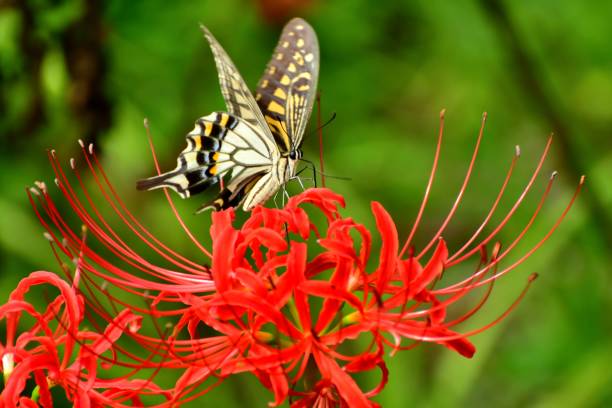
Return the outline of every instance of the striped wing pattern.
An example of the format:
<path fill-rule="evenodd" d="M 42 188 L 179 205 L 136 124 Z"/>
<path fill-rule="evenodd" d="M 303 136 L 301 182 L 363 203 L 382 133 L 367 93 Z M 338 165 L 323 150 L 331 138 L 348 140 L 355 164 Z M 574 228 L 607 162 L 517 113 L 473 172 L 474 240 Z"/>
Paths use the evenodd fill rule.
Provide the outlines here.
<path fill-rule="evenodd" d="M 263 75 L 257 86 L 256 99 L 263 114 L 281 151 L 288 152 L 300 147 L 312 110 L 316 93 L 319 67 L 319 48 L 316 34 L 311 26 L 301 18 L 294 18 L 285 26 L 276 47 Z"/>
<path fill-rule="evenodd" d="M 216 112 L 198 120 L 193 130 L 186 136 L 187 146 L 179 155 L 176 168 L 169 172 L 139 181 L 136 186 L 140 190 L 148 190 L 165 187 L 171 188 L 184 199 L 198 193 L 219 182 L 221 178 L 231 173 L 231 181 L 213 202 L 204 206 L 201 210 L 208 208 L 222 209 L 239 204 L 245 194 L 261 176 L 271 171 L 274 146 L 259 134 L 258 130 L 240 118 L 226 113 Z"/>

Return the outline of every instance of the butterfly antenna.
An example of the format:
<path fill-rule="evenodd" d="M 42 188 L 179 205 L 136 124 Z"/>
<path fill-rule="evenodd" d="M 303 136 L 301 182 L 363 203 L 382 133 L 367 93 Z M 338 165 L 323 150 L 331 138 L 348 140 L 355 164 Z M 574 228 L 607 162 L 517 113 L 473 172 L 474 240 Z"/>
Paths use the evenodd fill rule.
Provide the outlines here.
<path fill-rule="evenodd" d="M 326 122 L 322 124 L 318 124 L 316 128 L 312 130 L 311 131 L 309 135 L 311 135 L 320 131 L 329 125 L 337 118 L 337 113 L 333 111 L 330 117 Z"/>
<path fill-rule="evenodd" d="M 316 169 L 315 163 L 309 160 L 304 158 L 300 158 L 299 160 L 304 162 L 308 164 L 308 167 L 307 167 L 303 169 L 299 172 L 297 173 L 299 174 L 307 168 L 312 169 L 314 175 L 315 174 L 319 174 L 328 178 L 329 178 L 346 181 L 352 181 L 352 178 L 348 177 L 331 175 L 327 173 L 323 173 L 322 171 Z M 315 179 L 315 188 L 316 186 L 316 177 Z"/>

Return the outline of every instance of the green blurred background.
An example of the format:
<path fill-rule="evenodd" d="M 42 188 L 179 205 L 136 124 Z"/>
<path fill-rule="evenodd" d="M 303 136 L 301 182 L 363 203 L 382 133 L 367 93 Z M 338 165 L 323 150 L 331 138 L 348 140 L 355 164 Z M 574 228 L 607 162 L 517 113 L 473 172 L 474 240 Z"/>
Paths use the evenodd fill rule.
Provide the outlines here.
<path fill-rule="evenodd" d="M 612 45 L 612 2 L 482 0 L 459 2 L 431 1 L 287 0 L 167 1 L 0 0 L 0 186 L 0 288 L 3 301 L 20 278 L 37 269 L 58 270 L 23 189 L 39 178 L 53 184 L 45 150 L 53 146 L 65 160 L 79 154 L 77 138 L 95 143 L 109 174 L 129 206 L 166 242 L 197 260 L 201 257 L 179 232 L 161 193 L 137 193 L 134 180 L 154 173 L 142 121 L 149 117 L 158 153 L 165 169 L 173 168 L 177 153 L 184 148 L 184 137 L 196 118 L 223 107 L 212 57 L 197 25 L 204 22 L 227 50 L 249 84 L 255 85 L 272 51 L 283 23 L 295 14 L 305 17 L 318 33 L 321 50 L 320 92 L 323 121 L 336 111 L 337 119 L 324 129 L 325 168 L 328 174 L 350 177 L 351 181 L 328 179 L 328 186 L 347 197 L 347 214 L 373 228 L 368 202 L 380 200 L 393 216 L 404 238 L 418 210 L 435 148 L 439 110 L 447 108 L 446 134 L 439 173 L 417 242 L 422 244 L 434 233 L 455 199 L 472 152 L 483 110 L 489 113 L 483 146 L 464 202 L 444 236 L 452 248 L 459 248 L 483 218 L 496 195 L 518 143 L 523 153 L 502 209 L 508 209 L 533 170 L 550 132 L 555 131 L 552 153 L 525 206 L 499 236 L 508 243 L 526 223 L 553 169 L 561 173 L 542 216 L 506 264 L 517 259 L 544 235 L 562 211 L 583 173 L 588 175 L 586 188 L 567 219 L 546 245 L 518 269 L 499 282 L 487 307 L 463 328 L 468 330 L 494 320 L 516 297 L 533 271 L 541 274 L 524 301 L 505 322 L 472 339 L 479 351 L 468 361 L 440 346 L 426 345 L 390 358 L 390 383 L 376 401 L 386 407 L 523 406 L 552 407 L 612 406 L 612 340 L 610 254 L 612 243 Z M 201 401 L 229 406 L 263 406 L 273 398 L 250 376 L 232 378 Z M 206 244 L 209 217 L 191 217 L 191 213 L 208 195 L 179 203 L 180 209 Z M 306 157 L 317 160 L 318 139 L 312 134 L 305 139 Z"/>

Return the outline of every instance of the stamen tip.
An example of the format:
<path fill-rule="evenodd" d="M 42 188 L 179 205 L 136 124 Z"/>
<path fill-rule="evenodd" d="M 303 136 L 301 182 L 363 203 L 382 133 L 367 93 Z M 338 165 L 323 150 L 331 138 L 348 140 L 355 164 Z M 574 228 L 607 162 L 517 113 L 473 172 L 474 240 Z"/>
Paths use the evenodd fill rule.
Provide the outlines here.
<path fill-rule="evenodd" d="M 502 247 L 502 243 L 500 241 L 496 241 L 493 247 L 492 253 L 491 255 L 491 259 L 497 259 Z"/>
<path fill-rule="evenodd" d="M 60 182 L 58 178 L 54 178 L 54 182 L 58 187 L 60 186 Z"/>
<path fill-rule="evenodd" d="M 37 196 L 40 196 L 40 194 L 39 190 L 34 187 L 30 187 L 29 190 L 31 193 Z"/>
<path fill-rule="evenodd" d="M 78 139 L 78 142 L 81 147 L 81 148 L 85 148 L 85 145 L 82 139 Z"/>
<path fill-rule="evenodd" d="M 444 110 L 443 108 L 440 112 L 440 119 L 444 119 L 446 111 L 445 107 Z"/>
<path fill-rule="evenodd" d="M 70 158 L 70 167 L 74 170 L 76 169 L 76 165 L 75 160 L 74 158 Z"/>
<path fill-rule="evenodd" d="M 53 242 L 55 241 L 52 235 L 48 232 L 44 232 L 43 234 L 44 238 L 48 240 L 49 242 Z"/>
<path fill-rule="evenodd" d="M 482 120 L 483 122 L 486 121 L 488 114 L 486 111 L 484 112 L 483 112 L 482 116 Z"/>
<path fill-rule="evenodd" d="M 149 119 L 145 117 L 143 121 L 144 126 L 145 128 L 149 128 Z"/>
<path fill-rule="evenodd" d="M 516 157 L 520 157 L 521 153 L 521 149 L 519 145 L 516 145 L 515 148 L 515 155 Z"/>
<path fill-rule="evenodd" d="M 93 155 L 94 154 L 94 150 L 93 150 L 94 148 L 93 143 L 90 143 L 88 147 L 89 154 Z"/>
<path fill-rule="evenodd" d="M 585 183 L 586 179 L 586 175 L 582 175 L 580 178 L 579 184 L 581 185 Z"/>
<path fill-rule="evenodd" d="M 550 177 L 550 181 L 551 180 L 555 179 L 558 175 L 558 170 L 557 172 L 556 170 L 552 172 Z"/>
<path fill-rule="evenodd" d="M 41 181 L 35 181 L 34 183 L 38 189 L 42 191 L 43 193 L 47 191 L 47 188 L 45 183 Z"/>
<path fill-rule="evenodd" d="M 528 282 L 530 283 L 536 280 L 539 276 L 539 274 L 537 273 L 532 273 L 528 278 Z"/>

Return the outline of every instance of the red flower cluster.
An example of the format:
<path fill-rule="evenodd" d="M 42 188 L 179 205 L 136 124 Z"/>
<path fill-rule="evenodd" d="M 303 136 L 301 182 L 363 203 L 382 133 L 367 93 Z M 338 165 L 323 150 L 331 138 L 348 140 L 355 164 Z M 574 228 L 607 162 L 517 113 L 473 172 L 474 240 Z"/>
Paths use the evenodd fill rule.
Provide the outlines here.
<path fill-rule="evenodd" d="M 26 407 L 53 407 L 50 388 L 57 386 L 64 390 L 67 398 L 79 407 L 108 406 L 118 399 L 130 399 L 134 403 L 139 403 L 141 394 L 149 392 L 158 393 L 162 392 L 158 387 L 143 381 L 130 379 L 129 375 L 108 380 L 99 377 L 99 361 L 108 363 L 105 368 L 112 366 L 112 359 L 105 358 L 105 353 L 114 348 L 114 344 L 124 332 L 136 333 L 139 329 L 141 318 L 127 309 L 118 312 L 105 328 L 99 328 L 95 331 L 80 329 L 84 316 L 84 300 L 74 287 L 51 272 L 34 272 L 28 277 L 22 279 L 5 304 L 0 307 L 0 319 L 6 320 L 6 340 L 0 347 L 4 385 L 0 400 L 0 407 Z M 24 298 L 32 288 L 39 285 L 51 286 L 59 291 L 59 295 L 51 301 L 42 313 Z M 23 396 L 28 380 L 35 384 L 30 397 Z M 19 326 L 22 320 L 30 321 L 31 327 L 20 333 Z"/>
<path fill-rule="evenodd" d="M 65 258 L 78 261 L 74 275 L 65 266 L 70 285 L 48 273 L 42 275 L 62 293 L 43 315 L 35 314 L 38 323 L 22 335 L 28 341 L 15 341 L 15 316 L 10 319 L 9 340 L 3 350 L 3 373 L 10 379 L 2 394 L 18 401 L 30 372 L 47 399 L 49 385 L 63 386 L 69 399 L 84 398 L 116 407 L 139 396 L 156 394 L 162 398 L 161 406 L 175 406 L 198 397 L 232 374 L 251 373 L 274 394 L 274 406 L 289 400 L 294 407 L 373 406 L 371 398 L 382 390 L 390 376 L 384 360 L 390 354 L 427 342 L 438 343 L 469 358 L 476 350 L 467 338 L 499 322 L 520 301 L 528 286 L 502 316 L 488 325 L 462 333 L 456 327 L 478 311 L 487 300 L 495 280 L 518 266 L 549 237 L 572 205 L 576 194 L 549 233 L 531 250 L 504 269 L 499 264 L 525 235 L 549 194 L 553 177 L 526 227 L 503 251 L 494 238 L 515 212 L 539 175 L 550 141 L 528 185 L 501 222 L 487 236 L 481 236 L 503 196 L 518 157 L 517 152 L 493 206 L 471 238 L 458 251 L 450 252 L 441 236 L 458 207 L 470 177 L 482 132 L 457 200 L 436 234 L 419 253 L 410 245 L 423 214 L 437 166 L 442 131 L 424 201 L 409 236 L 401 246 L 394 220 L 377 201 L 371 205 L 377 228 L 375 235 L 343 213 L 344 198 L 327 189 L 310 189 L 290 199 L 284 209 L 256 207 L 241 227 L 235 227 L 234 210 L 213 213 L 210 232 L 213 244 L 210 253 L 193 237 L 167 196 L 181 226 L 212 264 L 190 260 L 170 249 L 138 222 L 119 198 L 102 169 L 92 148 L 83 149 L 84 157 L 103 198 L 136 236 L 171 266 L 156 266 L 123 240 L 104 217 L 71 160 L 82 193 L 76 193 L 53 152 L 50 156 L 60 189 L 84 227 L 77 234 L 57 208 L 43 183 L 30 196 L 60 263 Z M 85 302 L 94 315 L 90 321 L 102 318 L 109 326 L 92 332 L 80 330 Z M 128 368 L 131 372 L 113 381 L 97 379 L 98 365 Z M 159 370 L 176 370 L 180 376 L 176 383 L 164 390 L 152 382 Z M 479 267 L 470 275 L 444 284 L 458 266 L 475 257 Z M 378 369 L 380 384 L 365 392 L 359 384 L 359 373 Z M 34 310 L 17 296 L 2 309 L 4 317 Z M 135 342 L 143 354 L 137 355 L 116 341 L 121 333 L 126 340 Z M 465 312 L 466 296 L 481 287 L 481 299 Z M 43 350 L 62 346 L 68 350 L 62 359 Z M 152 323 L 151 333 L 139 328 L 142 316 Z M 18 294 L 33 284 L 32 277 L 21 282 Z M 27 343 L 38 333 L 39 348 L 28 348 Z M 380 252 L 372 256 L 372 241 L 380 242 Z M 461 300 L 462 315 L 449 309 Z M 57 330 L 48 329 L 49 320 L 58 320 Z M 95 250 L 93 240 L 103 246 Z M 75 361 L 72 349 L 79 348 Z M 113 255 L 101 256 L 102 250 Z"/>

